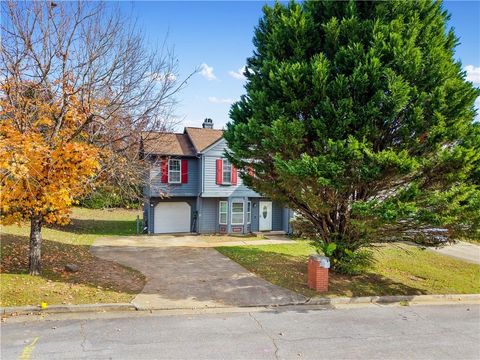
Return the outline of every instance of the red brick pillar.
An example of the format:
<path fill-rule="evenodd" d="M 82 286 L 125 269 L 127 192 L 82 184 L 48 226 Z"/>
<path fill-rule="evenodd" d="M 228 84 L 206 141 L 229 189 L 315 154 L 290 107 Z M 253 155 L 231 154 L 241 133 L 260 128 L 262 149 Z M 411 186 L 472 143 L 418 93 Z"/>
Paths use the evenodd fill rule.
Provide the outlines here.
<path fill-rule="evenodd" d="M 319 292 L 328 292 L 328 283 L 329 271 L 330 263 L 328 258 L 323 256 L 317 255 L 313 255 L 309 257 L 308 266 L 308 287 L 315 290 Z"/>

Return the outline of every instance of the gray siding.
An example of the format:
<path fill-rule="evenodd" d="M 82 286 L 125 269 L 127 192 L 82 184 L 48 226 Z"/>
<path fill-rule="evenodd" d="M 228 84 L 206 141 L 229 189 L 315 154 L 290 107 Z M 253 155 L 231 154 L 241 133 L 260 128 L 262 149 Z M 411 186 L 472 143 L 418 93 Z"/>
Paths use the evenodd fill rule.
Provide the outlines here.
<path fill-rule="evenodd" d="M 162 193 L 168 196 L 174 197 L 179 196 L 198 196 L 200 187 L 199 186 L 200 171 L 199 163 L 200 161 L 196 158 L 188 158 L 188 182 L 185 184 L 166 184 L 161 182 L 161 165 L 159 161 L 151 164 L 150 173 L 150 197 L 159 197 Z"/>
<path fill-rule="evenodd" d="M 259 230 L 259 199 L 257 198 L 253 198 L 249 200 L 252 202 L 252 214 L 251 231 L 254 232 L 258 232 Z"/>
<path fill-rule="evenodd" d="M 272 202 L 272 231 L 282 231 L 283 229 L 283 206 L 276 202 Z"/>
<path fill-rule="evenodd" d="M 144 201 L 143 214 L 143 224 L 144 228 L 142 232 L 143 233 L 144 232 L 149 233 L 150 219 L 150 206 L 149 199 L 145 199 Z M 145 228 L 146 226 L 146 230 Z"/>
<path fill-rule="evenodd" d="M 204 154 L 209 154 L 207 155 L 212 156 L 223 157 L 224 153 L 224 152 L 227 147 L 226 141 L 223 139 L 222 139 L 209 148 Z"/>
<path fill-rule="evenodd" d="M 199 211 L 199 233 L 216 233 L 218 230 L 218 203 L 219 199 L 213 198 L 205 198 L 201 200 L 201 208 Z"/>
<path fill-rule="evenodd" d="M 199 233 L 220 233 L 219 214 L 219 201 L 228 201 L 227 228 L 227 232 L 233 232 L 232 227 L 243 230 L 235 233 L 240 233 L 252 231 L 256 231 L 255 228 L 258 229 L 258 201 L 256 198 L 252 199 L 228 197 L 230 198 L 201 198 L 201 209 L 199 212 Z M 241 201 L 245 203 L 244 210 L 245 211 L 244 218 L 244 225 L 232 225 L 231 222 L 232 201 Z M 252 225 L 247 224 L 247 201 L 252 200 Z M 254 208 L 253 205 L 256 202 L 257 204 Z"/>
<path fill-rule="evenodd" d="M 239 173 L 238 178 L 237 185 L 220 185 L 216 184 L 216 160 L 224 157 L 224 151 L 226 148 L 226 143 L 223 139 L 203 154 L 203 180 L 202 197 L 260 197 L 260 195 L 244 185 Z"/>
<path fill-rule="evenodd" d="M 290 221 L 293 215 L 293 213 L 289 208 L 285 207 L 283 209 L 283 231 L 284 231 L 289 234 L 293 233 L 292 232 Z"/>

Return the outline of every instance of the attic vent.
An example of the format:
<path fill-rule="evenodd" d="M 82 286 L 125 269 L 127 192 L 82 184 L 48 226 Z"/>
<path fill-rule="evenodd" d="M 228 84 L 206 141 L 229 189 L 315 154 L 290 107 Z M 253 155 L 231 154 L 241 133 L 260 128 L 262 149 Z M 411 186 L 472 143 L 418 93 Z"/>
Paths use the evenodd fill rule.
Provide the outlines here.
<path fill-rule="evenodd" d="M 202 126 L 204 128 L 213 129 L 213 120 L 209 118 L 206 118 L 203 123 Z"/>

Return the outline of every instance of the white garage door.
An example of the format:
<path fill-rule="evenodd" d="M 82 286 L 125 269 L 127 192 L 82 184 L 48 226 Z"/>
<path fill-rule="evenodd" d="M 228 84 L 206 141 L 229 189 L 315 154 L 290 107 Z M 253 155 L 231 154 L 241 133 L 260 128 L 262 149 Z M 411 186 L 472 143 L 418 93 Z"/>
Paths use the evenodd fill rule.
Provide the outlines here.
<path fill-rule="evenodd" d="M 154 209 L 154 233 L 163 233 L 186 232 L 190 232 L 191 216 L 191 208 L 189 204 L 185 202 L 164 202 L 156 205 Z"/>

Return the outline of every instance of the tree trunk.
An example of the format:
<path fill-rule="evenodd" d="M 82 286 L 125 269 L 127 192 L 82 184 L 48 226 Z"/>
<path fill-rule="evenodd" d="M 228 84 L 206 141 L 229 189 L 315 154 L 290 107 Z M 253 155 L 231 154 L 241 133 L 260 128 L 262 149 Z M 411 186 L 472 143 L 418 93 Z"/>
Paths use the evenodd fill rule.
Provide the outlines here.
<path fill-rule="evenodd" d="M 42 239 L 41 235 L 42 219 L 41 215 L 37 215 L 31 218 L 30 244 L 29 263 L 29 275 L 40 275 L 41 271 L 41 247 Z"/>

